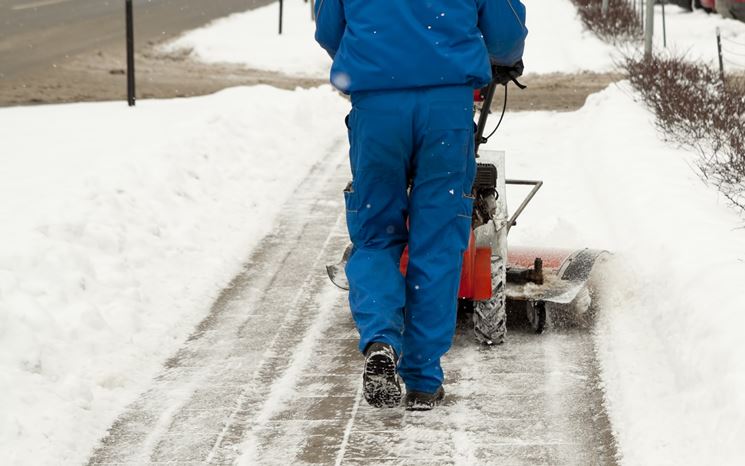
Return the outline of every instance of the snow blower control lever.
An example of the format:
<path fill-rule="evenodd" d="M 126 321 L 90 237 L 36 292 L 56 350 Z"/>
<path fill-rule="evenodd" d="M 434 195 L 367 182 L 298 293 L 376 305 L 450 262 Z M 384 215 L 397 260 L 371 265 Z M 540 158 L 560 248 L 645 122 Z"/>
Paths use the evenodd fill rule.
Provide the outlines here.
<path fill-rule="evenodd" d="M 474 101 L 482 103 L 482 110 L 480 113 L 475 133 L 475 150 L 476 156 L 478 159 L 479 146 L 487 142 L 490 137 L 497 131 L 501 124 L 506 111 L 508 96 L 508 85 L 511 81 L 520 89 L 528 88 L 516 79 L 523 74 L 524 66 L 522 60 L 510 67 L 492 64 L 492 80 L 489 85 L 474 92 Z M 497 85 L 504 85 L 504 92 L 503 107 L 500 118 L 495 128 L 488 136 L 484 137 L 484 134 L 488 117 L 491 112 L 491 105 L 493 101 Z"/>
<path fill-rule="evenodd" d="M 492 80 L 489 85 L 474 92 L 474 102 L 481 102 L 481 109 L 475 131 L 475 157 L 479 159 L 479 149 L 481 144 L 485 144 L 498 130 L 505 116 L 508 98 L 508 85 L 511 81 L 520 89 L 528 88 L 516 79 L 523 74 L 524 66 L 522 60 L 510 67 L 492 64 Z M 512 185 L 532 186 L 531 190 L 512 215 L 506 225 L 508 231 L 515 225 L 519 217 L 543 185 L 543 181 L 531 180 L 516 180 L 506 179 L 505 184 Z M 487 121 L 491 111 L 491 106 L 498 85 L 504 85 L 503 108 L 497 125 L 488 136 L 484 136 Z M 488 170 L 489 164 L 479 164 L 476 178 L 479 179 L 481 171 Z M 475 191 L 479 184 L 474 184 Z M 475 193 L 479 199 L 478 193 Z"/>
<path fill-rule="evenodd" d="M 505 175 L 505 152 L 481 147 L 498 129 L 506 113 L 508 85 L 512 81 L 520 88 L 525 88 L 516 80 L 522 73 L 522 62 L 512 67 L 492 66 L 493 78 L 488 86 L 474 92 L 474 117 L 479 116 L 474 124 L 475 152 L 478 161 L 471 194 L 472 203 L 470 239 L 462 261 L 458 294 L 459 306 L 471 319 L 476 340 L 486 346 L 503 343 L 507 322 L 507 299 L 515 311 L 523 310 L 535 333 L 541 333 L 549 321 L 548 313 L 563 309 L 559 306 L 546 307 L 549 303 L 563 306 L 574 302 L 589 306 L 590 300 L 577 300 L 578 296 L 587 296 L 587 285 L 594 263 L 606 251 L 589 249 L 574 250 L 508 247 L 508 233 L 544 183 L 542 181 L 507 179 Z M 355 247 L 349 243 L 338 263 L 326 265 L 326 270 L 331 281 L 341 289 L 350 290 L 346 275 L 346 264 Z M 505 86 L 502 113 L 496 128 L 485 135 L 487 123 L 497 86 Z M 507 188 L 529 191 L 514 211 L 508 208 Z M 407 276 L 409 261 L 408 244 L 401 254 L 399 265 L 402 275 Z"/>

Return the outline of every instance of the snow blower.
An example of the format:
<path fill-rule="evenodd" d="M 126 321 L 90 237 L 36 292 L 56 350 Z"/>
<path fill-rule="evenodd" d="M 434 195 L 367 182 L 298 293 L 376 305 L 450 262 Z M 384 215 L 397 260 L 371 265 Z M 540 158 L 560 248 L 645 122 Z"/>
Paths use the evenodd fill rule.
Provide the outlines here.
<path fill-rule="evenodd" d="M 521 215 L 543 185 L 543 181 L 505 179 L 505 155 L 503 151 L 480 150 L 481 145 L 487 142 L 499 127 L 505 114 L 507 102 L 507 83 L 500 83 L 495 79 L 486 88 L 474 91 L 474 112 L 479 114 L 475 132 L 475 152 L 478 163 L 472 193 L 474 197 L 471 234 L 469 246 L 464 255 L 459 293 L 460 305 L 473 315 L 474 332 L 477 340 L 486 345 L 501 344 L 506 330 L 507 302 L 514 308 L 524 310 L 526 319 L 535 333 L 543 333 L 549 319 L 547 308 L 564 309 L 580 300 L 585 312 L 590 305 L 587 283 L 595 263 L 606 251 L 592 249 L 562 250 L 508 247 L 507 236 Z M 505 85 L 503 110 L 497 126 L 488 136 L 484 135 L 493 99 L 498 85 Z M 330 279 L 338 287 L 345 290 L 349 288 L 345 273 L 345 266 L 352 249 L 351 243 L 345 250 L 340 262 L 326 267 Z M 524 186 L 532 188 L 510 216 L 507 208 L 507 186 Z M 401 257 L 400 271 L 405 275 L 408 262 L 408 249 Z M 525 87 L 512 78 L 519 87 Z"/>

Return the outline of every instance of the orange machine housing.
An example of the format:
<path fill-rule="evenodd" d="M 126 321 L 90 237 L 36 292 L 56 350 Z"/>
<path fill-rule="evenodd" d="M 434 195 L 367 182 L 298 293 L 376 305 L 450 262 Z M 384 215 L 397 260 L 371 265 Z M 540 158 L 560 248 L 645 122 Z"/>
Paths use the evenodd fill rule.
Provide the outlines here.
<path fill-rule="evenodd" d="M 472 230 L 470 237 L 468 249 L 464 253 L 459 293 L 459 298 L 470 299 L 478 301 L 485 300 L 491 298 L 492 294 L 491 259 L 491 248 L 487 247 L 477 248 L 475 245 L 475 237 Z M 408 247 L 403 252 L 400 263 L 400 267 L 402 274 L 406 275 L 409 260 Z"/>

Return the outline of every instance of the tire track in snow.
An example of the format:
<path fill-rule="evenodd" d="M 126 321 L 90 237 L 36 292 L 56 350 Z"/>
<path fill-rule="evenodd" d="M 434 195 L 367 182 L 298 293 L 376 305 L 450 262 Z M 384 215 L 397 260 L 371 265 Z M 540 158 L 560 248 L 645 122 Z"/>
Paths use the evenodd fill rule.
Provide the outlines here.
<path fill-rule="evenodd" d="M 272 417 L 282 410 L 282 404 L 295 394 L 295 388 L 302 372 L 307 366 L 311 359 L 313 346 L 318 344 L 320 338 L 329 325 L 331 309 L 339 305 L 339 293 L 327 282 L 318 300 L 320 312 L 310 326 L 304 338 L 294 350 L 295 354 L 290 365 L 281 376 L 274 380 L 268 392 L 268 396 L 262 405 L 260 410 L 255 414 L 249 430 L 244 433 L 245 440 L 242 446 L 241 464 L 255 464 L 257 453 L 257 445 L 256 432 L 264 428 L 266 424 Z M 316 259 L 311 270 L 322 270 L 322 265 L 320 261 L 324 256 L 331 237 L 330 235 Z M 296 296 L 296 300 L 300 299 L 303 294 L 311 292 L 309 285 L 311 281 L 306 281 Z M 209 456 L 208 462 L 213 457 Z M 341 221 L 341 216 L 337 219 Z"/>
<path fill-rule="evenodd" d="M 341 445 L 336 456 L 335 463 L 334 461 L 335 466 L 341 466 L 347 448 L 349 444 L 349 439 L 354 423 L 363 395 L 363 386 L 361 383 L 357 390 L 352 411 L 344 432 Z"/>
<path fill-rule="evenodd" d="M 138 399 L 120 416 L 92 455 L 89 464 L 177 462 L 203 462 L 208 458 L 222 464 L 237 456 L 236 439 L 242 432 L 242 423 L 268 396 L 256 387 L 267 386 L 267 379 L 288 367 L 286 355 L 292 354 L 292 347 L 317 316 L 310 312 L 323 282 L 316 254 L 308 254 L 333 237 L 340 212 L 340 202 L 330 203 L 345 185 L 342 167 L 346 164 L 341 142 L 331 154 L 313 168 L 287 205 L 277 207 L 281 212 L 275 233 L 262 241 L 248 262 L 245 271 L 234 280 L 216 301 L 211 311 L 177 354 L 166 362 L 163 372 L 155 380 L 152 388 Z M 308 295 L 294 306 L 287 302 L 287 297 L 296 294 L 299 277 L 308 282 Z M 271 341 L 282 343 L 272 347 Z"/>
<path fill-rule="evenodd" d="M 217 300 L 211 312 L 147 391 L 122 414 L 91 458 L 90 464 L 337 464 L 615 464 L 615 448 L 603 404 L 590 332 L 568 329 L 537 336 L 522 328 L 513 328 L 505 345 L 485 350 L 475 344 L 468 328 L 459 330 L 452 350 L 442 362 L 447 375 L 445 405 L 430 413 L 408 413 L 400 409 L 380 411 L 359 402 L 362 358 L 357 350 L 357 334 L 341 292 L 330 287 L 320 265 L 335 258 L 348 240 L 339 216 L 342 210 L 340 191 L 347 179 L 346 159 L 340 150 L 317 165 L 283 210 L 275 233 L 264 240 L 250 259 L 245 270 Z"/>

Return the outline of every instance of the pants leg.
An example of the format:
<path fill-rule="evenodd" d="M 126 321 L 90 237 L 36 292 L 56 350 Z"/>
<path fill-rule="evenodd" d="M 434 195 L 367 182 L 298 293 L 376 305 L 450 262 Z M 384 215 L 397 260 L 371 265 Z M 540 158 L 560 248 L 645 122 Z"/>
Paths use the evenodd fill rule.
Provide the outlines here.
<path fill-rule="evenodd" d="M 354 247 L 346 267 L 346 274 L 350 284 L 349 301 L 353 316 L 360 335 L 360 350 L 364 351 L 369 344 L 376 341 L 391 344 L 399 356 L 402 352 L 403 315 L 406 296 L 404 279 L 399 270 L 400 258 L 408 240 L 406 221 L 408 210 L 407 190 L 412 139 L 411 111 L 405 110 L 411 99 L 406 99 L 406 93 L 372 93 L 363 97 L 353 95 L 353 108 L 349 117 L 350 157 L 353 181 L 345 192 L 348 231 Z"/>
<path fill-rule="evenodd" d="M 472 106 L 472 89 L 465 87 L 430 88 L 420 93 L 415 118 L 415 143 L 412 164 L 413 185 L 409 201 L 409 262 L 406 280 L 406 307 L 403 340 L 403 353 L 399 368 L 408 390 L 434 393 L 443 382 L 443 372 L 440 366 L 440 359 L 450 348 L 455 331 L 457 308 L 457 299 L 463 255 L 467 247 L 470 233 L 472 206 L 471 190 L 475 172 Z"/>

